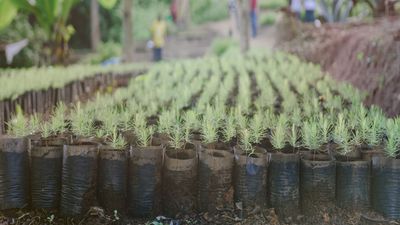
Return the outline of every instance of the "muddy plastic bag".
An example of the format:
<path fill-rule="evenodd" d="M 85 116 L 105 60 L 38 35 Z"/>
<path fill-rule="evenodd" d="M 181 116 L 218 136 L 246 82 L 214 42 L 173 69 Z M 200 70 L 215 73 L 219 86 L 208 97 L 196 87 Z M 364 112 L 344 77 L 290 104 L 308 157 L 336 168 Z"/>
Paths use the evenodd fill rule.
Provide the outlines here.
<path fill-rule="evenodd" d="M 357 160 L 353 161 L 337 161 L 336 166 L 337 170 L 336 171 L 337 178 L 336 179 L 336 201 L 338 205 L 343 208 L 348 208 L 356 210 L 360 210 L 368 208 L 370 204 L 370 165 L 369 161 L 361 160 Z"/>
<path fill-rule="evenodd" d="M 32 207 L 39 209 L 55 209 L 59 207 L 61 191 L 61 185 L 63 154 L 63 146 L 34 146 L 31 151 L 31 185 Z"/>
<path fill-rule="evenodd" d="M 300 167 L 300 158 L 298 154 L 270 153 L 270 162 L 268 170 L 268 195 L 269 205 L 271 208 L 275 208 L 277 214 L 282 217 L 290 216 L 294 216 L 299 214 L 299 207 L 300 195 L 299 193 L 300 177 L 299 171 Z"/>
<path fill-rule="evenodd" d="M 232 206 L 233 202 L 233 197 L 232 176 L 234 161 L 233 154 L 228 151 L 212 149 L 204 149 L 199 152 L 198 188 L 198 207 L 199 211 L 212 213 L 217 211 L 217 209 L 225 208 L 228 206 Z"/>
<path fill-rule="evenodd" d="M 325 203 L 330 203 L 334 202 L 335 198 L 336 182 L 336 163 L 327 155 L 311 155 L 313 154 L 305 156 L 302 160 L 301 158 L 300 175 L 301 176 L 300 181 L 301 207 L 306 214 L 314 214 L 323 207 Z"/>
<path fill-rule="evenodd" d="M 372 205 L 374 210 L 381 213 L 386 217 L 390 219 L 400 219 L 400 159 L 395 159 L 389 158 L 382 156 L 376 156 L 372 158 L 372 181 L 371 185 L 372 193 Z"/>
<path fill-rule="evenodd" d="M 112 212 L 115 210 L 119 213 L 125 214 L 126 207 L 127 191 L 128 158 L 128 151 L 124 150 L 116 149 L 110 149 L 106 147 L 101 147 L 99 155 L 98 176 L 98 198 L 100 206 L 104 208 L 107 212 Z"/>
<path fill-rule="evenodd" d="M 182 149 L 178 150 L 172 149 L 168 149 L 165 153 L 165 159 L 163 179 L 163 207 L 167 216 L 175 217 L 178 213 L 183 214 L 193 213 L 196 209 L 197 181 L 197 155 L 194 149 L 194 146 L 190 145 L 187 149 Z"/>
<path fill-rule="evenodd" d="M 154 216 L 161 212 L 162 167 L 163 163 L 163 148 L 160 146 L 153 146 L 155 147 L 137 148 L 133 148 L 130 154 L 129 163 L 128 201 L 128 210 L 130 215 L 137 217 L 143 217 Z"/>
<path fill-rule="evenodd" d="M 5 136 L 0 137 L 0 210 L 19 208 L 22 208 L 28 206 L 29 200 L 29 165 L 28 142 L 28 138 L 16 138 Z"/>
<path fill-rule="evenodd" d="M 267 196 L 267 175 L 268 159 L 266 154 L 266 150 L 258 147 L 257 146 L 254 153 L 250 155 L 242 151 L 239 147 L 234 147 L 235 157 L 234 180 L 234 199 L 236 203 L 241 202 L 245 217 L 248 213 L 263 209 L 266 205 Z"/>
<path fill-rule="evenodd" d="M 84 143 L 76 145 L 65 145 L 64 149 L 62 177 L 62 183 L 61 200 L 60 211 L 63 216 L 78 216 L 85 212 L 92 206 L 95 204 L 97 192 L 96 191 L 97 175 L 98 145 L 90 143 Z"/>

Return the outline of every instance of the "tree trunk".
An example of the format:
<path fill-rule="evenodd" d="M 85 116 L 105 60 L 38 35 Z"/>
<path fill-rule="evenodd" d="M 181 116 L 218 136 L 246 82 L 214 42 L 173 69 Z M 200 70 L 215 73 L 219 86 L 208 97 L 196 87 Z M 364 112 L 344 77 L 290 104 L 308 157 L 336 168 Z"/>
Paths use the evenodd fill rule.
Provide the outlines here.
<path fill-rule="evenodd" d="M 90 9 L 91 17 L 91 46 L 93 50 L 97 50 L 101 41 L 100 31 L 99 8 L 98 0 L 91 0 L 91 5 Z"/>
<path fill-rule="evenodd" d="M 123 0 L 123 52 L 123 61 L 126 62 L 132 62 L 134 57 L 133 55 L 134 51 L 133 34 L 133 23 L 132 16 L 133 4 L 133 0 Z"/>
<path fill-rule="evenodd" d="M 178 10 L 177 17 L 177 23 L 179 27 L 179 28 L 183 29 L 187 28 L 190 24 L 191 23 L 190 8 L 190 1 L 188 0 L 178 0 L 177 3 Z"/>
<path fill-rule="evenodd" d="M 240 44 L 242 53 L 244 53 L 248 51 L 250 46 L 250 5 L 248 0 L 237 0 L 238 4 L 240 19 Z"/>

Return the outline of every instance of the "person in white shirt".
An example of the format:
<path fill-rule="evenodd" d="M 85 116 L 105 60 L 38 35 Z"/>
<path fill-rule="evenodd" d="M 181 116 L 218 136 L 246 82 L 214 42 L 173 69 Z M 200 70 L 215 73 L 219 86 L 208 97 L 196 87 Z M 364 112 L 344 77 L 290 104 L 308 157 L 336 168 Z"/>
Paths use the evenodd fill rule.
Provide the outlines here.
<path fill-rule="evenodd" d="M 295 14 L 297 19 L 300 19 L 301 15 L 302 7 L 301 0 L 291 0 L 291 4 L 290 7 L 291 11 Z"/>
<path fill-rule="evenodd" d="M 315 17 L 316 1 L 314 0 L 305 0 L 305 5 L 304 3 L 305 11 L 305 22 L 310 22 L 310 23 L 315 21 Z"/>

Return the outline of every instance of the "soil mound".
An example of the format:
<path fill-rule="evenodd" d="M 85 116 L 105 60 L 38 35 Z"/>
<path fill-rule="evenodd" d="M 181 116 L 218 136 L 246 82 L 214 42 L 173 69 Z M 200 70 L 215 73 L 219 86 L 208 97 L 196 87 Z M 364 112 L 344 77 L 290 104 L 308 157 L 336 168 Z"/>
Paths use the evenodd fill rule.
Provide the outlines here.
<path fill-rule="evenodd" d="M 349 82 L 358 88 L 367 92 L 366 105 L 374 104 L 379 106 L 386 112 L 388 116 L 400 115 L 400 18 L 386 18 L 367 23 L 357 23 L 325 25 L 319 28 L 308 25 L 301 25 L 291 26 L 291 28 L 295 27 L 295 31 L 289 31 L 290 34 L 296 34 L 294 38 L 287 42 L 281 44 L 283 49 L 298 55 L 306 60 L 319 64 L 337 80 Z"/>

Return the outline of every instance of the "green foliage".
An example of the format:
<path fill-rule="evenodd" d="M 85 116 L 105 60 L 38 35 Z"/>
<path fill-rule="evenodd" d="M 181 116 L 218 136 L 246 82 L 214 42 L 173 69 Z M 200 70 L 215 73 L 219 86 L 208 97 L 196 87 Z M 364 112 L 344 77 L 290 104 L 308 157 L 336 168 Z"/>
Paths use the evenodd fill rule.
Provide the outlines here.
<path fill-rule="evenodd" d="M 319 123 L 316 121 L 311 119 L 311 120 L 306 121 L 303 123 L 302 130 L 302 140 L 305 147 L 312 151 L 318 151 L 322 144 L 322 139 L 320 138 L 320 134 Z"/>
<path fill-rule="evenodd" d="M 66 107 L 61 101 L 56 107 L 53 112 L 52 115 L 50 122 L 50 127 L 52 134 L 56 135 L 63 134 L 66 130 L 67 123 L 65 122 L 66 118 L 65 116 L 67 108 Z"/>
<path fill-rule="evenodd" d="M 172 148 L 178 150 L 183 148 L 185 142 L 184 141 L 184 134 L 181 127 L 179 123 L 177 124 L 175 124 L 171 130 L 171 132 L 169 133 L 171 141 L 169 143 Z"/>
<path fill-rule="evenodd" d="M 193 110 L 188 110 L 190 111 L 185 112 L 183 120 L 184 120 L 184 124 L 183 125 L 184 127 L 185 141 L 188 142 L 190 141 L 190 136 L 192 131 L 195 130 L 200 127 L 199 123 L 198 116 L 197 112 Z"/>
<path fill-rule="evenodd" d="M 40 127 L 41 119 L 42 121 L 41 115 L 37 114 L 39 113 L 35 113 L 31 116 L 30 117 L 28 123 L 29 128 L 27 129 L 29 129 L 31 134 L 34 134 L 40 131 Z"/>
<path fill-rule="evenodd" d="M 218 141 L 218 133 L 219 123 L 218 119 L 215 115 L 215 114 L 210 107 L 208 107 L 205 114 L 203 116 L 201 127 L 202 139 L 203 137 L 204 142 L 208 144 L 211 143 Z"/>
<path fill-rule="evenodd" d="M 18 104 L 16 110 L 16 113 L 8 124 L 8 134 L 9 134 L 16 137 L 24 137 L 30 134 L 30 129 L 29 123 L 26 117 L 25 117 L 21 108 Z"/>
<path fill-rule="evenodd" d="M 239 43 L 231 38 L 218 38 L 214 40 L 211 45 L 212 53 L 214 55 L 218 56 L 222 56 L 228 52 L 233 48 L 239 48 Z"/>
<path fill-rule="evenodd" d="M 329 117 L 321 113 L 320 113 L 318 118 L 318 122 L 319 128 L 320 137 L 322 144 L 326 144 L 330 142 L 331 141 L 331 137 L 332 123 Z"/>
<path fill-rule="evenodd" d="M 231 111 L 226 117 L 224 120 L 224 124 L 222 128 L 222 131 L 223 141 L 227 143 L 231 141 L 236 135 L 236 121 L 235 116 L 233 111 Z"/>
<path fill-rule="evenodd" d="M 249 121 L 249 127 L 251 138 L 251 142 L 254 143 L 260 143 L 263 138 L 264 138 L 266 133 L 266 129 L 264 121 L 264 114 L 261 112 L 257 112 Z"/>
<path fill-rule="evenodd" d="M 99 64 L 110 58 L 114 57 L 118 57 L 121 56 L 122 50 L 121 45 L 113 41 L 108 41 L 110 42 L 103 43 L 99 46 L 98 51 L 95 52 L 88 55 L 83 59 L 82 63 L 95 64 Z"/>
<path fill-rule="evenodd" d="M 298 127 L 294 124 L 292 124 L 290 131 L 288 137 L 289 135 L 289 143 L 292 147 L 296 148 L 299 147 L 299 140 Z"/>
<path fill-rule="evenodd" d="M 14 67 L 20 67 L 37 66 L 43 64 L 45 61 L 45 57 L 43 53 L 43 44 L 48 40 L 47 36 L 45 32 L 41 27 L 35 26 L 30 24 L 27 16 L 23 15 L 18 15 L 14 21 L 10 25 L 0 32 L 0 40 L 5 43 L 11 43 L 15 42 L 20 41 L 26 38 L 29 42 L 27 46 L 23 49 L 22 49 L 20 53 L 15 56 L 11 65 L 7 65 L 5 57 L 0 57 L 0 67 L 5 67 L 9 66 Z"/>
<path fill-rule="evenodd" d="M 228 8 L 227 1 L 221 0 L 198 0 L 194 1 L 190 1 L 190 8 L 192 20 L 194 23 L 201 24 L 206 22 L 222 20 L 228 17 Z"/>
<path fill-rule="evenodd" d="M 285 0 L 263 0 L 265 1 L 260 1 L 259 5 L 260 9 L 265 10 L 276 10 L 281 8 L 287 6 L 288 2 Z"/>
<path fill-rule="evenodd" d="M 286 136 L 288 119 L 286 115 L 285 114 L 281 114 L 278 118 L 278 120 L 274 127 L 272 128 L 271 133 L 271 143 L 275 149 L 276 150 L 282 150 L 286 145 Z"/>
<path fill-rule="evenodd" d="M 53 133 L 52 134 L 51 124 L 47 123 L 48 122 L 44 122 L 40 124 L 40 133 L 42 138 L 46 138 L 50 137 Z"/>
<path fill-rule="evenodd" d="M 271 11 L 270 12 L 266 12 L 261 14 L 260 21 L 260 25 L 264 26 L 268 25 L 272 25 L 275 24 L 276 21 L 278 16 L 278 13 Z"/>
<path fill-rule="evenodd" d="M 93 133 L 93 118 L 91 113 L 84 111 L 81 107 L 79 101 L 74 110 L 71 114 L 71 120 L 72 132 L 76 135 L 83 137 L 90 137 Z"/>
<path fill-rule="evenodd" d="M 340 148 L 339 154 L 345 155 L 349 153 L 353 150 L 352 145 L 351 139 L 351 135 L 349 130 L 347 127 L 346 119 L 345 119 L 343 114 L 341 113 L 340 113 L 337 120 L 336 125 L 334 128 L 333 134 L 333 138 L 336 144 L 338 144 Z"/>
<path fill-rule="evenodd" d="M 254 152 L 254 149 L 251 142 L 252 137 L 251 136 L 251 131 L 248 129 L 244 129 L 240 131 L 240 139 L 239 144 L 242 149 L 247 153 L 250 154 Z"/>
<path fill-rule="evenodd" d="M 138 146 L 143 147 L 147 147 L 151 145 L 151 141 L 155 131 L 154 127 L 150 126 L 145 126 L 143 127 L 139 127 L 135 128 L 135 133 L 138 140 Z"/>
<path fill-rule="evenodd" d="M 98 0 L 101 6 L 107 9 L 111 9 L 116 5 L 117 1 L 118 0 Z"/>
<path fill-rule="evenodd" d="M 0 31 L 8 26 L 12 21 L 15 17 L 17 13 L 17 9 L 13 3 L 12 0 L 0 0 Z"/>
<path fill-rule="evenodd" d="M 127 144 L 124 138 L 118 133 L 117 128 L 118 127 L 114 127 L 112 134 L 111 132 L 111 137 L 108 143 L 113 149 L 124 150 L 126 148 Z"/>
<path fill-rule="evenodd" d="M 385 148 L 386 154 L 390 157 L 395 158 L 399 155 L 400 139 L 400 125 L 398 117 L 397 119 L 388 119 L 386 125 L 386 132 L 387 140 L 386 138 Z"/>
<path fill-rule="evenodd" d="M 160 113 L 158 124 L 158 132 L 163 133 L 170 133 L 171 130 L 174 124 L 176 117 L 175 112 L 173 111 L 166 110 Z"/>

